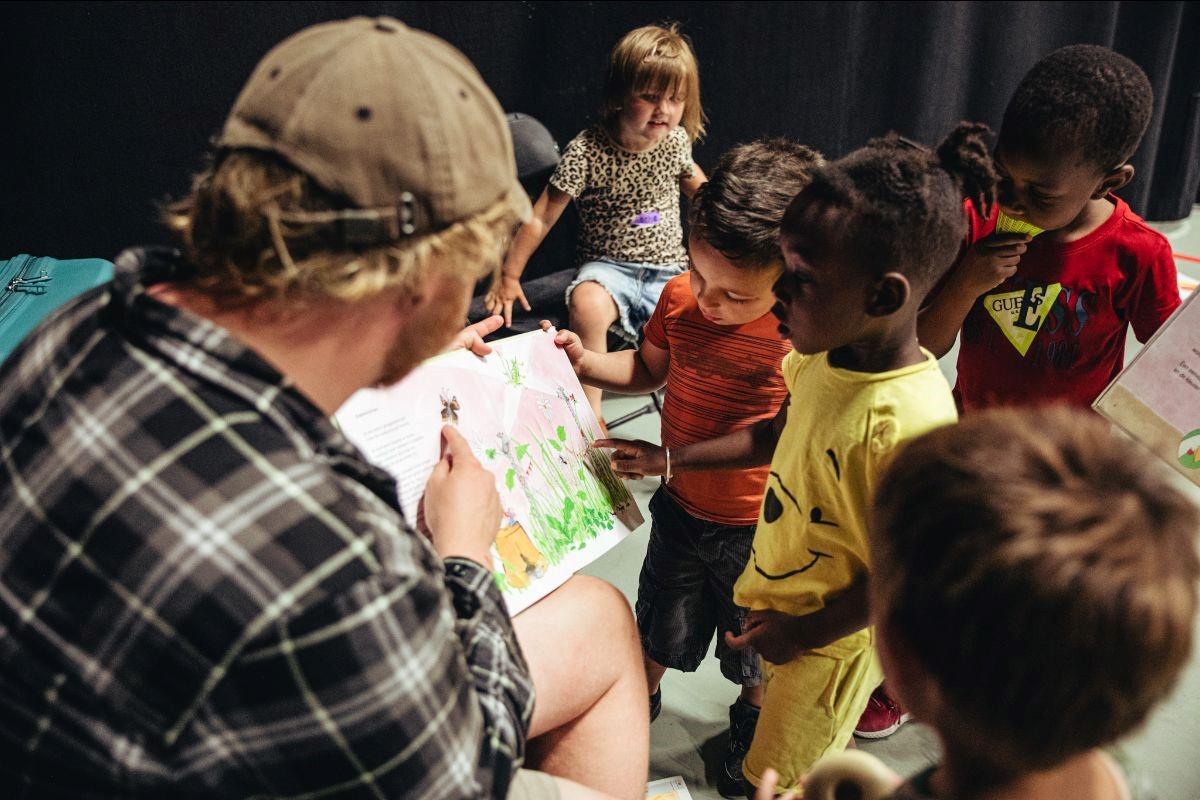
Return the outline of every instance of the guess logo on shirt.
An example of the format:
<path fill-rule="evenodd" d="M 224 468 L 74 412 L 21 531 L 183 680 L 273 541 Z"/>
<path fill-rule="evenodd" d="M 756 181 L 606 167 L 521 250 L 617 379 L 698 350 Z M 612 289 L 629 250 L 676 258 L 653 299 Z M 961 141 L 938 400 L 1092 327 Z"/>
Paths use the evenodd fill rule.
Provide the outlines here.
<path fill-rule="evenodd" d="M 631 227 L 647 227 L 659 224 L 661 220 L 661 214 L 657 211 L 648 211 L 639 213 L 634 217 L 631 223 Z"/>

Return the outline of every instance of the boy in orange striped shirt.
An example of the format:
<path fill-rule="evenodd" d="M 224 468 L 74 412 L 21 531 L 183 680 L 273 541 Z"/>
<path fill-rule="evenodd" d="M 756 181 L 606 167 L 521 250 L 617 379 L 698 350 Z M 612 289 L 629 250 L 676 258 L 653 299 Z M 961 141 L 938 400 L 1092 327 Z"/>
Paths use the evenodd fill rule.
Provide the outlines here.
<path fill-rule="evenodd" d="M 575 334 L 561 330 L 557 337 L 583 383 L 619 393 L 643 394 L 666 386 L 661 432 L 664 451 L 715 438 L 775 417 L 788 393 L 779 366 L 791 347 L 778 330 L 772 287 L 783 269 L 778 230 L 789 201 L 808 183 L 810 170 L 822 160 L 813 150 L 783 139 L 766 139 L 735 147 L 722 157 L 712 175 L 693 198 L 688 246 L 691 268 L 667 283 L 638 349 L 605 354 L 585 350 Z M 743 794 L 741 762 L 753 736 L 761 696 L 759 656 L 751 650 L 735 651 L 725 646 L 725 631 L 740 634 L 745 611 L 733 603 L 733 586 L 748 560 L 768 470 L 767 466 L 668 474 L 649 504 L 653 522 L 646 558 L 640 576 L 636 610 L 649 688 L 652 720 L 661 708 L 660 681 L 668 667 L 693 672 L 704 657 L 715 632 L 722 673 L 742 689 L 730 711 L 729 750 L 717 784 L 723 795 Z M 611 440 L 599 440 L 596 446 L 611 446 Z"/>

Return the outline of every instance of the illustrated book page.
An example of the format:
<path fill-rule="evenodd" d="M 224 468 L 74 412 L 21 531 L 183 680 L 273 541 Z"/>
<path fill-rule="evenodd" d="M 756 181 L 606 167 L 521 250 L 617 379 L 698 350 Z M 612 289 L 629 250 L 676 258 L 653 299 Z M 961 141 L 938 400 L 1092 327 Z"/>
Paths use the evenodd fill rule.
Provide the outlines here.
<path fill-rule="evenodd" d="M 453 425 L 469 443 L 474 454 L 495 477 L 504 513 L 492 552 L 496 578 L 512 614 L 516 614 L 565 582 L 572 574 L 614 546 L 644 521 L 626 485 L 611 471 L 608 453 L 591 447 L 601 430 L 566 356 L 553 342 L 554 332 L 538 331 L 495 342 L 492 353 L 481 358 L 463 349 L 428 360 L 393 387 L 358 391 L 334 415 L 345 436 L 373 463 L 392 474 L 397 481 L 400 504 L 408 521 L 415 526 L 426 481 L 441 456 L 441 428 Z"/>
<path fill-rule="evenodd" d="M 1200 485 L 1200 299 L 1200 293 L 1193 293 L 1177 311 L 1170 317 L 1123 371 L 1095 401 L 1094 408 L 1150 449 L 1195 484 Z"/>
<path fill-rule="evenodd" d="M 650 782 L 647 787 L 646 800 L 693 800 L 682 777 L 676 776 Z"/>

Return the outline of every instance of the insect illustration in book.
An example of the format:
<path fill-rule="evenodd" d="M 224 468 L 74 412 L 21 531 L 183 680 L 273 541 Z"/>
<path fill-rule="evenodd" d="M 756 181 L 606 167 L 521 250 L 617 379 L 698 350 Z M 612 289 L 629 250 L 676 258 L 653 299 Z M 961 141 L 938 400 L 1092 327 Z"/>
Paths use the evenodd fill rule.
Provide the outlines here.
<path fill-rule="evenodd" d="M 516 589 L 524 589 L 530 584 L 530 576 L 536 579 L 544 576 L 549 566 L 549 561 L 535 545 L 526 531 L 511 510 L 505 509 L 503 522 L 495 540 L 496 550 L 502 563 L 505 579 L 508 585 Z"/>
<path fill-rule="evenodd" d="M 449 389 L 444 388 L 440 391 L 441 413 L 441 419 L 443 424 L 449 424 L 455 426 L 459 425 L 459 414 L 461 407 L 457 397 L 451 393 Z"/>
<path fill-rule="evenodd" d="M 560 385 L 557 389 L 557 395 L 567 406 L 586 447 L 584 453 L 577 454 L 589 472 L 602 484 L 612 503 L 614 510 L 619 511 L 631 505 L 635 500 L 624 484 L 612 471 L 608 455 L 590 446 L 598 437 L 591 425 L 585 427 L 579 415 L 578 406 L 573 393 L 569 393 Z"/>

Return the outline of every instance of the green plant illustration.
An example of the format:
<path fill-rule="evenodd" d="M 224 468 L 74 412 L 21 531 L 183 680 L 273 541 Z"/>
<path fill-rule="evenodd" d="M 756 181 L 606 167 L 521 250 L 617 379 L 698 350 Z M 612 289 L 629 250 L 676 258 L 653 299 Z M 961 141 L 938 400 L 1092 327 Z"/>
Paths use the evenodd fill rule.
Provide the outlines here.
<path fill-rule="evenodd" d="M 535 441 L 531 464 L 548 488 L 547 494 L 530 493 L 531 514 L 535 536 L 539 536 L 547 556 L 555 563 L 568 552 L 581 549 L 602 531 L 611 530 L 615 525 L 610 498 L 604 488 L 588 470 L 578 466 L 567 456 L 574 455 L 568 448 L 566 429 L 558 425 L 553 435 Z"/>
<path fill-rule="evenodd" d="M 493 574 L 497 585 L 502 594 L 511 591 L 511 589 L 503 570 L 494 570 Z"/>
<path fill-rule="evenodd" d="M 561 385 L 557 390 L 558 396 L 567 406 L 587 448 L 583 456 L 583 460 L 594 477 L 602 484 L 615 511 L 621 511 L 634 503 L 634 499 L 625 484 L 613 473 L 608 455 L 592 447 L 592 443 L 598 438 L 598 432 L 589 424 L 586 428 L 579 416 L 574 396 L 568 394 Z"/>
<path fill-rule="evenodd" d="M 506 384 L 515 387 L 523 386 L 527 377 L 524 371 L 522 363 L 518 358 L 507 358 L 502 355 L 498 355 L 502 375 Z"/>
<path fill-rule="evenodd" d="M 506 465 L 504 483 L 511 490 L 519 483 L 528 500 L 530 508 L 530 536 L 538 551 L 553 565 L 559 564 L 568 553 L 583 549 L 602 532 L 615 528 L 612 496 L 609 489 L 597 478 L 595 460 L 599 458 L 606 470 L 609 464 L 603 454 L 587 448 L 580 467 L 579 454 L 570 448 L 566 427 L 560 425 L 549 435 L 526 429 L 529 441 L 520 442 L 505 434 L 499 434 L 499 447 L 484 449 L 487 460 L 501 460 Z M 503 572 L 497 571 L 498 583 L 503 591 L 518 591 L 503 576 Z M 526 475 L 537 474 L 546 489 L 531 487 Z"/>

